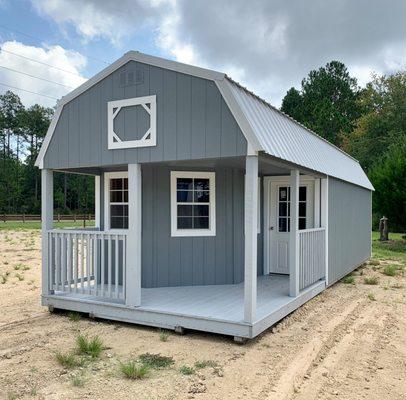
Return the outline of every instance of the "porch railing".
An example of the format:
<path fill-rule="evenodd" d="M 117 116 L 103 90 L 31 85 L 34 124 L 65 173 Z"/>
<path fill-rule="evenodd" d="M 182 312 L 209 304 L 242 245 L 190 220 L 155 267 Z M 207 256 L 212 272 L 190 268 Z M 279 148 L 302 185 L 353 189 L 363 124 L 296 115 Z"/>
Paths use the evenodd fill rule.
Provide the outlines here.
<path fill-rule="evenodd" d="M 48 266 L 49 280 L 51 293 L 84 294 L 103 299 L 116 299 L 125 300 L 125 275 L 127 238 L 125 233 L 116 233 L 97 231 L 71 230 L 48 230 Z"/>
<path fill-rule="evenodd" d="M 313 228 L 315 229 L 298 230 L 299 242 L 299 269 L 300 273 L 299 278 L 299 286 L 300 290 L 305 288 L 325 277 L 325 265 L 326 245 L 325 228 Z"/>

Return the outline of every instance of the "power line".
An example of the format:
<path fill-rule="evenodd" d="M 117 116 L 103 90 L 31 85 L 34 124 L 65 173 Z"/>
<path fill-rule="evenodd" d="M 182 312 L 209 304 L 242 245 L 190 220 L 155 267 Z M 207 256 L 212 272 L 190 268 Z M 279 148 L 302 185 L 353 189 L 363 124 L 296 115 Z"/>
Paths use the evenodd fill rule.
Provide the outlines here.
<path fill-rule="evenodd" d="M 50 64 L 40 61 L 34 59 L 23 55 L 6 50 L 2 48 L 0 48 L 0 53 L 2 52 L 14 55 L 33 62 L 41 64 L 48 67 L 53 68 L 57 70 L 75 75 L 79 77 L 83 78 L 81 75 L 76 73 L 72 71 L 66 70 Z"/>
<path fill-rule="evenodd" d="M 45 97 L 56 100 L 58 100 L 58 98 L 51 96 L 43 94 L 28 90 L 16 87 L 6 84 L 0 82 L 0 85 L 4 86 L 17 90 L 23 91 L 29 93 L 34 94 Z"/>
<path fill-rule="evenodd" d="M 10 71 L 28 76 L 32 78 L 38 79 L 43 81 L 55 84 L 61 86 L 71 89 L 75 89 L 73 87 L 66 85 L 50 80 L 32 75 L 31 74 L 20 71 L 7 67 L 0 65 L 0 68 L 2 68 Z"/>
<path fill-rule="evenodd" d="M 15 32 L 19 34 L 36 40 L 42 43 L 43 41 L 43 39 L 39 38 L 34 36 L 15 29 L 4 25 L 0 24 L 0 28 L 14 32 Z M 88 59 L 92 60 L 105 64 L 109 65 L 110 63 L 106 61 L 95 58 L 94 57 L 86 56 Z"/>

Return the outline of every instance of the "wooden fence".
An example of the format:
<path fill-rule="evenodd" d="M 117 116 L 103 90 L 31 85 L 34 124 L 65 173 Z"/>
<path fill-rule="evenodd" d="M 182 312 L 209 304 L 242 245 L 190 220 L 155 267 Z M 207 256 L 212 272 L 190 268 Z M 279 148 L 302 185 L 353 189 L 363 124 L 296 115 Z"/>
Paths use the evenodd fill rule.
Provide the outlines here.
<path fill-rule="evenodd" d="M 14 222 L 30 222 L 41 221 L 41 215 L 19 214 L 0 214 L 0 220 L 4 223 L 13 221 Z M 91 221 L 95 219 L 95 216 L 91 214 L 71 214 L 67 215 L 59 214 L 54 214 L 54 222 L 72 221 L 75 222 L 79 221 L 83 221 L 84 226 L 86 225 L 86 221 Z"/>

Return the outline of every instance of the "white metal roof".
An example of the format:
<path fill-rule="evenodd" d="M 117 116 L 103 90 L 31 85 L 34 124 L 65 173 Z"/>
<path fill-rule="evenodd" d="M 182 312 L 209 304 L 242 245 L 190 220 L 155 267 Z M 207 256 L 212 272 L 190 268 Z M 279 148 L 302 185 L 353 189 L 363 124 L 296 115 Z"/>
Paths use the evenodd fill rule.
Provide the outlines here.
<path fill-rule="evenodd" d="M 229 106 L 244 132 L 244 125 L 249 134 L 246 135 L 248 141 L 250 136 L 255 136 L 256 141 L 252 145 L 255 150 L 264 151 L 273 156 L 328 175 L 350 182 L 368 189 L 373 190 L 373 186 L 362 169 L 358 161 L 288 116 L 227 77 L 218 85 L 225 98 L 229 97 Z"/>

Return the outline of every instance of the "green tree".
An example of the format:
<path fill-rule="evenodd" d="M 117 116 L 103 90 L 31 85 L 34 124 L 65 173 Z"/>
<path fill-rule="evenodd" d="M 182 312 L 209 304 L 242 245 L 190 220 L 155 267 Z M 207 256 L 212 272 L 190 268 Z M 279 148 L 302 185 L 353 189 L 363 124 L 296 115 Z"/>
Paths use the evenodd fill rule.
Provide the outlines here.
<path fill-rule="evenodd" d="M 343 137 L 354 129 L 356 120 L 360 115 L 360 107 L 357 101 L 359 90 L 356 79 L 351 77 L 346 67 L 342 62 L 336 61 L 332 61 L 317 70 L 311 70 L 307 77 L 302 80 L 300 92 L 291 87 L 283 100 L 281 110 L 294 118 L 312 130 L 336 145 L 340 145 Z"/>

